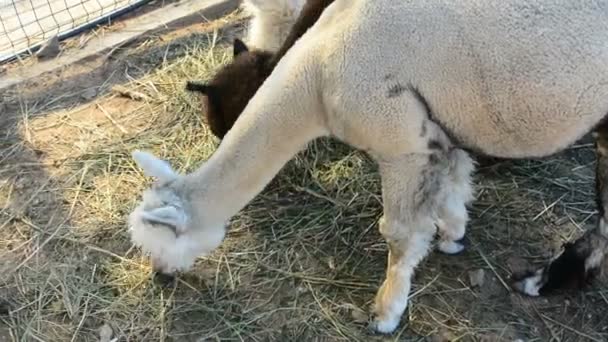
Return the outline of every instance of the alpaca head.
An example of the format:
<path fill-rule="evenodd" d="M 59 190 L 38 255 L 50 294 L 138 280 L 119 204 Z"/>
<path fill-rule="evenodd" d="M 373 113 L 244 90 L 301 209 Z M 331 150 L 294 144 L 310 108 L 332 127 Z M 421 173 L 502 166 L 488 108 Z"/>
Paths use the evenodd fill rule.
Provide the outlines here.
<path fill-rule="evenodd" d="M 187 90 L 203 94 L 206 104 L 206 120 L 213 134 L 221 139 L 231 128 L 257 90 L 261 86 L 272 70 L 271 62 L 273 53 L 257 50 L 250 50 L 240 39 L 235 39 L 233 47 L 234 58 L 232 62 L 222 67 L 215 75 L 209 83 L 205 84 L 193 82 L 188 82 L 186 86 Z"/>
<path fill-rule="evenodd" d="M 208 226 L 202 221 L 197 213 L 193 214 L 190 205 L 189 189 L 184 183 L 184 177 L 176 173 L 167 162 L 161 160 L 146 152 L 135 151 L 132 156 L 147 176 L 156 177 L 156 182 L 144 192 L 142 201 L 129 216 L 131 238 L 134 244 L 141 248 L 144 253 L 150 255 L 153 269 L 157 272 L 168 275 L 178 271 L 184 271 L 191 267 L 197 257 L 207 254 L 219 246 L 224 237 L 224 225 L 220 224 Z"/>

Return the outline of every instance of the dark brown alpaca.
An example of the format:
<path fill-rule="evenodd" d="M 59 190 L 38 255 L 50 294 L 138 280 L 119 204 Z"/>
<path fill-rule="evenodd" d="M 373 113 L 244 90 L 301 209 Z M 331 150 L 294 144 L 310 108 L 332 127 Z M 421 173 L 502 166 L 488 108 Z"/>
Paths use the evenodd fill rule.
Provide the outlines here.
<path fill-rule="evenodd" d="M 188 82 L 186 86 L 187 90 L 204 94 L 207 109 L 206 120 L 213 134 L 220 139 L 228 132 L 244 109 L 249 101 L 270 74 L 279 61 L 294 44 L 317 20 L 325 8 L 335 0 L 308 0 L 302 9 L 298 18 L 284 43 L 278 51 L 274 54 L 270 52 L 248 48 L 241 40 L 235 39 L 233 46 L 234 52 L 234 60 L 220 69 L 211 81 L 206 84 L 194 82 Z"/>

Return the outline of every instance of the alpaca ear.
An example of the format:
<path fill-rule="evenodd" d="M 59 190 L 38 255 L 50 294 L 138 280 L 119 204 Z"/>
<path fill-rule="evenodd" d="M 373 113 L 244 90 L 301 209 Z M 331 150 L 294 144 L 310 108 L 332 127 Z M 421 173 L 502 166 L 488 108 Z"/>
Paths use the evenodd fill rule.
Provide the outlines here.
<path fill-rule="evenodd" d="M 136 162 L 143 170 L 146 175 L 150 177 L 155 177 L 162 182 L 166 182 L 175 179 L 178 175 L 171 167 L 167 162 L 157 158 L 153 155 L 147 152 L 137 150 L 132 153 L 132 157 Z"/>
<path fill-rule="evenodd" d="M 198 92 L 207 95 L 210 91 L 211 90 L 211 86 L 205 84 L 192 81 L 187 81 L 185 89 L 188 91 L 194 92 Z"/>
<path fill-rule="evenodd" d="M 233 51 L 234 57 L 237 57 L 241 53 L 249 51 L 249 49 L 245 43 L 241 40 L 237 38 L 235 38 L 233 45 Z"/>
<path fill-rule="evenodd" d="M 149 211 L 142 212 L 141 216 L 141 220 L 147 224 L 152 224 L 163 225 L 170 229 L 177 235 L 179 235 L 186 231 L 186 226 L 187 218 L 184 212 L 173 206 L 166 206 L 164 207 L 156 208 Z"/>

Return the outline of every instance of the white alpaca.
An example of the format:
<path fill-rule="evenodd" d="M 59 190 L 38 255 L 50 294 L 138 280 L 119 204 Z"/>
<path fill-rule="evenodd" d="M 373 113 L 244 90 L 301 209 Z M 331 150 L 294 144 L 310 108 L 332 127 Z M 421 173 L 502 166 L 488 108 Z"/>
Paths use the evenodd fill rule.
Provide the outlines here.
<path fill-rule="evenodd" d="M 244 0 L 242 6 L 246 12 L 250 13 L 252 16 L 249 26 L 246 40 L 247 44 L 257 49 L 263 50 L 271 52 L 276 52 L 281 46 L 287 37 L 302 8 L 307 0 Z"/>
<path fill-rule="evenodd" d="M 382 179 L 383 215 L 379 228 L 389 247 L 387 276 L 376 297 L 373 326 L 378 332 L 391 332 L 396 328 L 407 305 L 413 271 L 427 253 L 438 226 L 443 227 L 442 245 L 456 252 L 462 247 L 454 243 L 463 236 L 467 218 L 465 204 L 473 198 L 469 179 L 474 164 L 463 148 L 478 151 L 490 156 L 509 158 L 545 157 L 564 149 L 594 128 L 608 113 L 608 0 L 586 1 L 524 0 L 368 0 L 338 0 L 327 8 L 319 20 L 288 52 L 250 102 L 211 158 L 192 174 L 176 175 L 164 162 L 140 151 L 133 156 L 146 173 L 159 179 L 130 218 L 133 241 L 152 256 L 155 269 L 164 273 L 189 269 L 196 257 L 212 251 L 222 242 L 225 224 L 267 185 L 288 160 L 315 138 L 331 135 L 370 154 L 378 163 Z M 597 236 L 607 235 L 605 228 Z"/>

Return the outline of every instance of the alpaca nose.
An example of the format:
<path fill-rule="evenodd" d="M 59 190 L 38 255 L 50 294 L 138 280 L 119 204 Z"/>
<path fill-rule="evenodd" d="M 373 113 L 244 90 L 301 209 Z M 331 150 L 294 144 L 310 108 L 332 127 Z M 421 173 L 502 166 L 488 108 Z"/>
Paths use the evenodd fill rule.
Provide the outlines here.
<path fill-rule="evenodd" d="M 152 258 L 151 263 L 153 274 L 154 281 L 164 286 L 170 285 L 175 279 L 175 275 L 169 272 L 166 272 L 164 264 L 156 258 Z"/>
<path fill-rule="evenodd" d="M 156 258 L 152 257 L 150 260 L 151 267 L 154 273 L 163 273 L 163 267 L 161 261 Z"/>
<path fill-rule="evenodd" d="M 162 286 L 167 286 L 172 285 L 176 278 L 173 274 L 168 274 L 160 272 L 154 272 L 154 282 L 161 285 Z"/>

